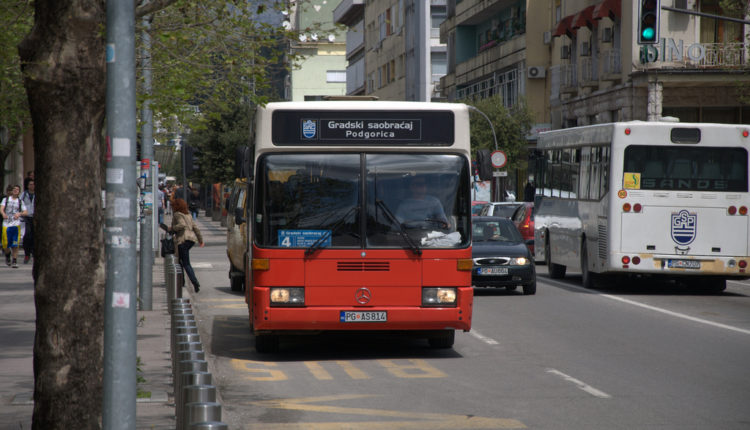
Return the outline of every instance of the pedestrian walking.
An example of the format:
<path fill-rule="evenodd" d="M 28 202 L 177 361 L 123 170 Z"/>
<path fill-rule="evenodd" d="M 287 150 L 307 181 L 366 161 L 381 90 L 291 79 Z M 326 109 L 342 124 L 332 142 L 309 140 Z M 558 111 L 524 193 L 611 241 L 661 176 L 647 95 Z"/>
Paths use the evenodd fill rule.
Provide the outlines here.
<path fill-rule="evenodd" d="M 199 199 L 200 201 L 199 192 L 197 189 L 191 188 L 189 196 L 189 212 L 191 213 L 193 220 L 197 219 L 198 214 L 199 210 Z"/>
<path fill-rule="evenodd" d="M 191 248 L 197 243 L 202 247 L 204 246 L 203 239 L 200 230 L 195 224 L 189 212 L 187 204 L 185 200 L 180 198 L 176 198 L 173 203 L 173 209 L 172 224 L 168 231 L 175 234 L 175 243 L 177 247 L 179 261 L 192 284 L 196 293 L 200 291 L 200 286 L 190 262 L 189 253 Z"/>
<path fill-rule="evenodd" d="M 23 236 L 23 217 L 27 215 L 26 208 L 20 197 L 20 185 L 13 185 L 11 189 L 10 195 L 6 196 L 0 203 L 0 214 L 3 218 L 2 238 L 3 248 L 10 250 L 10 254 L 6 252 L 6 264 L 18 269 L 17 260 L 19 242 Z"/>
<path fill-rule="evenodd" d="M 26 189 L 21 195 L 21 199 L 26 207 L 27 214 L 24 218 L 25 229 L 22 243 L 24 251 L 24 264 L 28 264 L 33 254 L 34 248 L 34 232 L 33 223 L 35 208 L 35 182 L 32 178 L 27 184 Z"/>

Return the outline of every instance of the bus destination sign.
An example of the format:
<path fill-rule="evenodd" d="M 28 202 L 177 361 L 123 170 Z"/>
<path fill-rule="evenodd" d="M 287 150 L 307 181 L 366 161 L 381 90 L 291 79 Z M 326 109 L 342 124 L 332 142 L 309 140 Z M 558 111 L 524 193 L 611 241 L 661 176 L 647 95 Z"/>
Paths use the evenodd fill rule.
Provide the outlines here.
<path fill-rule="evenodd" d="M 328 111 L 277 111 L 273 112 L 272 139 L 275 145 L 401 145 L 432 146 L 449 146 L 453 144 L 454 132 L 454 122 L 453 113 L 449 111 L 366 111 L 350 112 Z M 290 126 L 298 123 L 297 127 Z"/>
<path fill-rule="evenodd" d="M 380 139 L 399 140 L 421 140 L 421 120 L 417 119 L 363 119 L 359 120 L 341 119 L 322 119 L 319 134 L 321 140 L 376 140 Z M 303 139 L 306 120 L 303 119 Z"/>

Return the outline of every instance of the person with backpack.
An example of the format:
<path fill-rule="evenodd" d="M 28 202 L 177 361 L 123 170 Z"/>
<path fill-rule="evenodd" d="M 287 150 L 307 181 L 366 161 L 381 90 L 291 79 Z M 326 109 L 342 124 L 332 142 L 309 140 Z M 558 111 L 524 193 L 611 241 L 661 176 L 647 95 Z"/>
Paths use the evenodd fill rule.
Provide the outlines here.
<path fill-rule="evenodd" d="M 10 193 L 0 203 L 0 214 L 3 218 L 2 240 L 4 249 L 9 249 L 10 253 L 6 253 L 6 264 L 14 268 L 18 268 L 17 262 L 18 248 L 19 244 L 24 232 L 23 219 L 27 214 L 27 209 L 20 197 L 20 185 L 12 185 Z"/>

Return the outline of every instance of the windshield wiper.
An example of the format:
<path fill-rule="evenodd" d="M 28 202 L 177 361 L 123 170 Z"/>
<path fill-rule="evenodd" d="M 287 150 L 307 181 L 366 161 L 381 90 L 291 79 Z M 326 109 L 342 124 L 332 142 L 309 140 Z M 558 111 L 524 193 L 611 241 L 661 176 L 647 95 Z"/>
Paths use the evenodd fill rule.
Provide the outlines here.
<path fill-rule="evenodd" d="M 322 246 L 326 239 L 331 238 L 334 233 L 342 226 L 351 213 L 360 208 L 360 206 L 353 206 L 337 221 L 331 227 L 331 228 L 322 235 L 311 245 L 306 249 L 305 253 L 306 257 L 312 254 Z"/>
<path fill-rule="evenodd" d="M 399 230 L 399 233 L 409 246 L 412 251 L 417 255 L 421 255 L 423 253 L 419 247 L 404 229 L 402 225 L 395 216 L 384 201 L 380 199 L 376 199 L 376 204 L 381 207 L 383 211 L 393 224 L 397 226 Z"/>

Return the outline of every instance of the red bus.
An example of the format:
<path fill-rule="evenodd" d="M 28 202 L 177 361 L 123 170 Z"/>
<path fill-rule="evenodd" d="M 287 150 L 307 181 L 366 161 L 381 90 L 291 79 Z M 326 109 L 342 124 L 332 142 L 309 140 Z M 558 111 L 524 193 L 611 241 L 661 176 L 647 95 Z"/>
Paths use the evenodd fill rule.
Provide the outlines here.
<path fill-rule="evenodd" d="M 277 352 L 281 335 L 355 330 L 401 332 L 426 338 L 432 347 L 452 348 L 456 330 L 471 330 L 473 295 L 471 284 L 471 218 L 469 112 L 464 104 L 368 101 L 274 102 L 258 109 L 254 153 L 247 164 L 253 201 L 243 218 L 250 223 L 248 254 L 245 261 L 245 295 L 257 352 Z"/>

